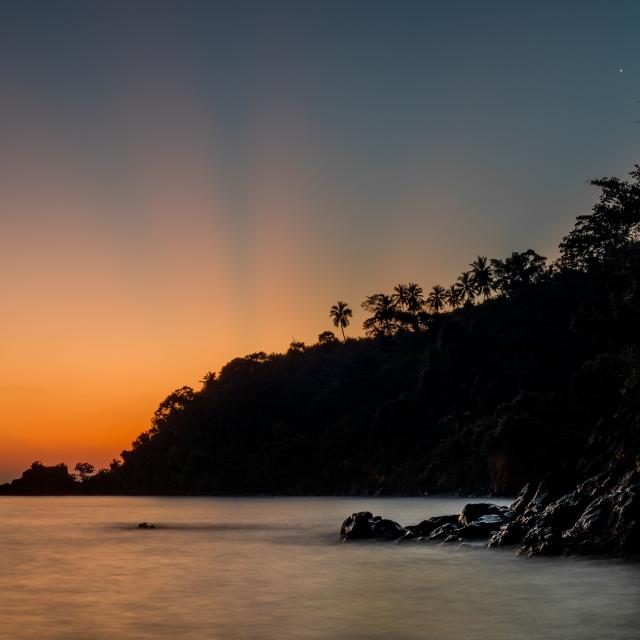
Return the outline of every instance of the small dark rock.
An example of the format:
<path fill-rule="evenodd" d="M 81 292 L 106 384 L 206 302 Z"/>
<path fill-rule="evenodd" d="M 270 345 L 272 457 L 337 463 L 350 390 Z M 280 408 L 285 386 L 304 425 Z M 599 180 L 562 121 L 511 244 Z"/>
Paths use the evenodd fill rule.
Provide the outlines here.
<path fill-rule="evenodd" d="M 341 539 L 346 540 L 373 538 L 371 531 L 372 522 L 370 522 L 373 516 L 372 516 L 371 512 L 354 512 L 352 515 L 345 519 L 341 527 L 340 534 Z"/>
<path fill-rule="evenodd" d="M 461 529 L 460 525 L 453 523 L 447 523 L 442 525 L 436 529 L 429 535 L 428 540 L 444 540 L 448 538 L 452 535 L 456 534 L 457 531 Z"/>
<path fill-rule="evenodd" d="M 490 503 L 471 503 L 464 506 L 458 518 L 458 522 L 462 525 L 467 525 L 481 517 L 487 515 L 502 515 L 509 509 Z"/>
<path fill-rule="evenodd" d="M 151 524 L 148 524 L 147 522 L 143 522 L 138 524 L 138 528 L 141 529 L 155 529 L 155 525 Z"/>
<path fill-rule="evenodd" d="M 498 529 L 508 521 L 501 514 L 488 514 L 478 518 L 469 524 L 463 527 L 459 530 L 458 535 L 463 539 L 484 539 L 488 538 Z"/>
<path fill-rule="evenodd" d="M 533 496 L 533 489 L 530 483 L 527 483 L 521 490 L 516 498 L 512 504 L 511 503 L 510 509 L 516 517 L 523 514 L 527 506 L 531 500 Z"/>
<path fill-rule="evenodd" d="M 406 527 L 406 529 L 420 536 L 428 536 L 437 528 L 445 524 L 454 523 L 458 522 L 458 515 L 445 515 L 443 516 L 437 516 L 426 519 L 416 525 L 410 525 Z"/>
<path fill-rule="evenodd" d="M 371 530 L 374 538 L 393 540 L 403 537 L 407 533 L 405 529 L 395 521 L 381 518 L 373 523 Z"/>
<path fill-rule="evenodd" d="M 518 518 L 502 526 L 499 530 L 494 532 L 490 538 L 488 544 L 490 548 L 521 543 L 528 530 L 527 526 Z"/>

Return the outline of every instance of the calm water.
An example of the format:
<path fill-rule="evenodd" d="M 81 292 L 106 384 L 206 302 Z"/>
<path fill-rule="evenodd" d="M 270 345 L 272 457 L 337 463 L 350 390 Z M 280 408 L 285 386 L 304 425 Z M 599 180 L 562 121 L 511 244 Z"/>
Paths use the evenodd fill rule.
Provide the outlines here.
<path fill-rule="evenodd" d="M 446 640 L 633 639 L 640 637 L 640 564 L 579 559 L 521 560 L 511 553 L 472 547 L 383 543 L 338 543 L 337 532 L 342 518 L 353 511 L 365 508 L 409 524 L 428 516 L 459 511 L 465 501 L 452 499 L 257 498 L 253 499 L 171 498 L 0 498 L 0 637 L 10 639 L 227 639 Z M 156 530 L 136 530 L 139 521 L 155 522 Z"/>

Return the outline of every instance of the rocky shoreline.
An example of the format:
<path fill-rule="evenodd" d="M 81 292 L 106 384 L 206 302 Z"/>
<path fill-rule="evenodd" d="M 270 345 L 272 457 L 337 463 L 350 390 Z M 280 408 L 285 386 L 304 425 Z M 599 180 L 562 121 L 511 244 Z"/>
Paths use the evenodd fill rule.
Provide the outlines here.
<path fill-rule="evenodd" d="M 509 507 L 486 503 L 471 503 L 466 505 L 460 514 L 435 516 L 414 525 L 403 526 L 396 522 L 365 511 L 352 514 L 342 524 L 340 536 L 343 541 L 370 539 L 402 541 L 456 543 L 473 540 L 484 541 L 489 548 L 515 546 L 522 556 L 590 554 L 640 558 L 640 474 L 637 468 L 627 472 L 613 468 L 590 478 L 568 493 L 560 493 L 549 479 L 534 485 L 528 483 Z"/>

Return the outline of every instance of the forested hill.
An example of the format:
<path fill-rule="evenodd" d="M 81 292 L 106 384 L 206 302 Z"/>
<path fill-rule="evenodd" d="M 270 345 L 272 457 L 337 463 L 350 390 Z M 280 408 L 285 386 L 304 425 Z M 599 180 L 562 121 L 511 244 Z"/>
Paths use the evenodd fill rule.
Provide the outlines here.
<path fill-rule="evenodd" d="M 526 482 L 552 476 L 570 486 L 616 456 L 626 465 L 636 464 L 640 385 L 640 170 L 636 167 L 629 182 L 613 178 L 594 181 L 601 194 L 590 214 L 578 217 L 575 228 L 560 242 L 560 258 L 552 264 L 533 251 L 512 254 L 506 259 L 488 261 L 480 256 L 452 287 L 434 286 L 425 297 L 418 285 L 399 285 L 393 293 L 370 295 L 362 305 L 372 316 L 365 322 L 366 338 L 341 340 L 326 331 L 312 347 L 293 342 L 287 354 L 257 353 L 230 361 L 219 373 L 206 375 L 201 389 L 181 388 L 164 400 L 153 417 L 152 424 L 112 466 L 76 483 L 79 492 L 190 494 L 306 494 L 462 492 L 512 494 Z M 348 328 L 348 306 L 342 302 L 331 310 L 336 328 Z M 28 480 L 4 486 L 6 492 L 28 492 Z"/>

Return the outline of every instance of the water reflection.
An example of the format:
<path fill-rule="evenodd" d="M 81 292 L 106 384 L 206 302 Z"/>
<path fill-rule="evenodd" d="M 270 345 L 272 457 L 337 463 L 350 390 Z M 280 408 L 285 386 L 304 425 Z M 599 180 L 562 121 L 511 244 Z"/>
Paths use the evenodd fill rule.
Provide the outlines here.
<path fill-rule="evenodd" d="M 640 595 L 640 567 L 636 564 L 578 559 L 522 560 L 507 552 L 489 552 L 475 546 L 457 547 L 387 543 L 339 544 L 337 533 L 341 519 L 351 511 L 367 508 L 405 523 L 460 509 L 464 501 L 440 499 L 343 499 L 39 498 L 7 498 L 0 500 L 0 606 L 0 637 L 15 640 L 30 638 L 153 638 L 378 639 L 497 640 L 639 638 L 640 628 L 635 618 Z M 137 530 L 138 522 L 155 523 L 155 530 Z"/>

